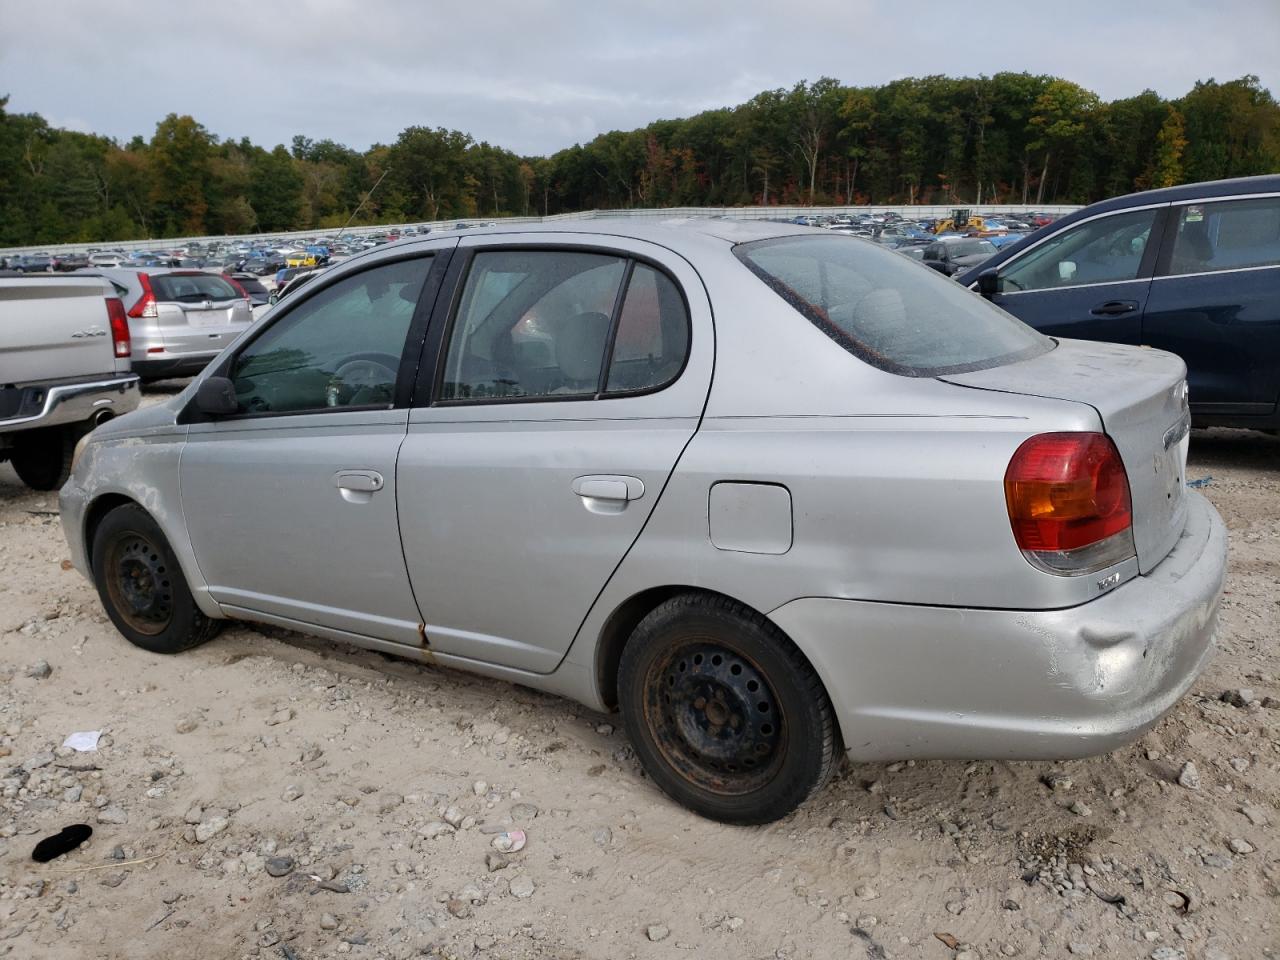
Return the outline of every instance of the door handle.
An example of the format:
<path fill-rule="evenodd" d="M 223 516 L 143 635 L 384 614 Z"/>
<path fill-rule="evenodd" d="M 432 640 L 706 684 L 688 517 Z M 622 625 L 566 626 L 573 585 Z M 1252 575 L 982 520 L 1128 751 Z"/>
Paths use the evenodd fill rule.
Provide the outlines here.
<path fill-rule="evenodd" d="M 639 499 L 644 493 L 644 484 L 639 478 L 617 475 L 589 475 L 576 478 L 572 485 L 573 492 L 587 501 L 607 501 L 623 506 L 630 501 Z"/>
<path fill-rule="evenodd" d="M 1101 304 L 1093 308 L 1090 312 L 1096 316 L 1118 316 L 1133 312 L 1138 309 L 1138 301 L 1128 300 L 1113 300 Z"/>
<path fill-rule="evenodd" d="M 384 487 L 384 478 L 380 473 L 370 470 L 343 470 L 334 474 L 334 485 L 341 489 L 362 492 L 376 492 Z"/>
<path fill-rule="evenodd" d="M 333 482 L 345 501 L 353 503 L 368 503 L 374 493 L 382 489 L 384 485 L 384 478 L 379 472 L 371 470 L 340 470 L 333 475 Z"/>

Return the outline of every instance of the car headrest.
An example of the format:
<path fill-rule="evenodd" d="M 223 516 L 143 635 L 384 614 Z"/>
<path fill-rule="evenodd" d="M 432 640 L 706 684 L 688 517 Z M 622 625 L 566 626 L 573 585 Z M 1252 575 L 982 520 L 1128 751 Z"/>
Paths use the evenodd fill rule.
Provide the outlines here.
<path fill-rule="evenodd" d="M 560 319 L 551 325 L 554 337 L 557 366 L 568 380 L 580 382 L 592 381 L 598 378 L 610 324 L 608 315 L 598 312 L 586 312 Z"/>

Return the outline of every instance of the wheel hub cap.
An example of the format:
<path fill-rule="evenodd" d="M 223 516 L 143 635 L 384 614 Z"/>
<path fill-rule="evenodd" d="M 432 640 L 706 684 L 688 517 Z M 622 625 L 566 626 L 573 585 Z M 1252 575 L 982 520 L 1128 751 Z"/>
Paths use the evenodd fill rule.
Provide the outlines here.
<path fill-rule="evenodd" d="M 173 596 L 172 583 L 163 553 L 147 540 L 139 536 L 128 536 L 120 540 L 113 551 L 110 586 L 118 611 L 130 625 L 141 632 L 151 634 L 158 633 L 168 625 L 173 613 Z"/>
<path fill-rule="evenodd" d="M 706 788 L 727 793 L 745 792 L 769 777 L 781 759 L 782 719 L 773 693 L 758 667 L 728 648 L 712 643 L 693 643 L 677 649 L 662 662 L 649 701 L 649 716 L 660 747 L 679 772 Z"/>

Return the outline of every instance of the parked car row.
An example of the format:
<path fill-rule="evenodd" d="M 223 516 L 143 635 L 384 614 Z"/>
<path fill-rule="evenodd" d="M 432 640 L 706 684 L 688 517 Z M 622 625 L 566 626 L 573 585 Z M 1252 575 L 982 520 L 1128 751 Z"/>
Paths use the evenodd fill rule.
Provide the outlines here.
<path fill-rule="evenodd" d="M 203 269 L 249 273 L 259 277 L 269 276 L 286 267 L 312 267 L 332 264 L 354 254 L 404 237 L 425 235 L 430 228 L 423 226 L 363 236 L 345 234 L 336 238 L 318 236 L 304 240 L 268 238 L 254 244 L 241 243 L 233 245 L 215 241 L 207 243 L 195 241 L 163 250 L 118 248 L 106 250 L 92 248 L 86 253 L 51 254 L 43 253 L 16 254 L 0 257 L 0 268 L 22 273 L 70 272 L 88 267 L 99 268 L 166 268 Z"/>
<path fill-rule="evenodd" d="M 0 268 L 18 273 L 37 273 L 68 272 L 88 265 L 89 261 L 87 254 L 71 253 L 55 255 L 47 253 L 32 253 L 0 257 Z"/>

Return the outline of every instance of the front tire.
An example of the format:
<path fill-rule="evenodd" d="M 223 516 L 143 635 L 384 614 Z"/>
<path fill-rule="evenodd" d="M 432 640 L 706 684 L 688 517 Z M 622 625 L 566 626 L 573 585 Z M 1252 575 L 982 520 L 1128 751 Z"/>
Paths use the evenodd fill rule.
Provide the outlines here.
<path fill-rule="evenodd" d="M 765 824 L 789 814 L 830 779 L 841 751 L 834 713 L 820 679 L 803 655 L 779 629 L 760 614 L 729 598 L 687 593 L 668 600 L 643 619 L 626 645 L 619 665 L 618 688 L 624 725 L 646 772 L 672 798 L 705 817 L 731 824 Z"/>
<path fill-rule="evenodd" d="M 106 612 L 119 631 L 133 644 L 154 653 L 173 654 L 195 647 L 213 638 L 221 627 L 221 621 L 203 615 L 195 603 L 176 556 L 156 521 L 138 505 L 128 504 L 113 509 L 104 517 L 95 532 L 92 545 L 92 568 L 95 584 Z"/>

